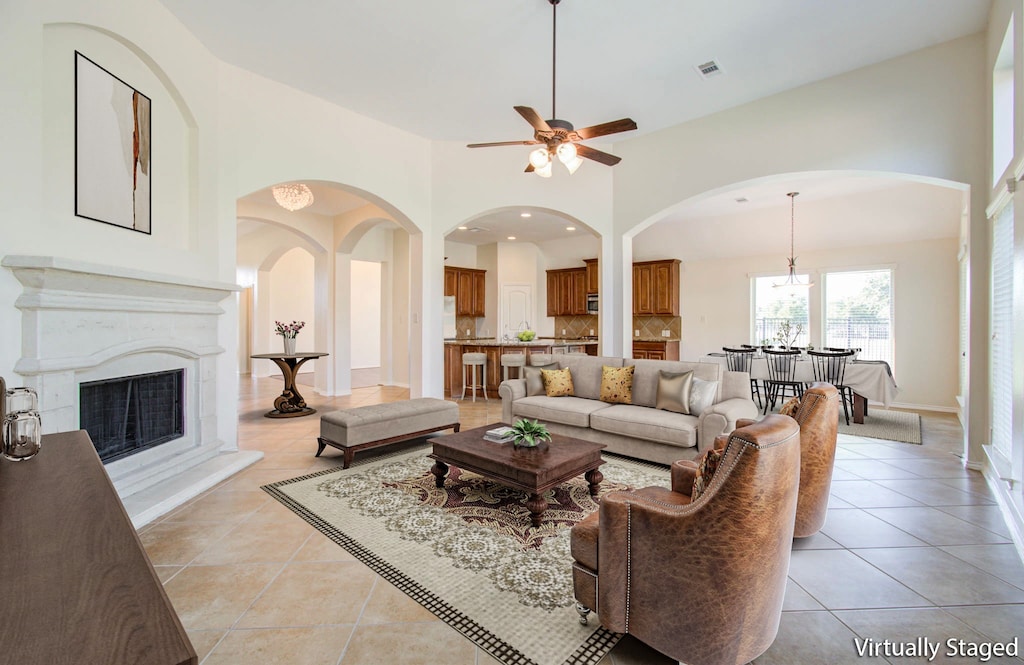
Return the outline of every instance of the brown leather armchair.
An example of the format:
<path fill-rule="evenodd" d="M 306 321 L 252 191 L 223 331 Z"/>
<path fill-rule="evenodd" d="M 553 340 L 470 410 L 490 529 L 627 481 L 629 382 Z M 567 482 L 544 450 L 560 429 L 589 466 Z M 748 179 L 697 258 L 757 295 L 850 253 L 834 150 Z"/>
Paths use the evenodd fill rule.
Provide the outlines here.
<path fill-rule="evenodd" d="M 573 527 L 571 535 L 575 595 L 582 623 L 593 608 L 604 627 L 614 632 L 629 633 L 668 656 L 691 665 L 738 665 L 753 660 L 773 643 L 778 630 L 789 565 L 799 481 L 800 430 L 793 419 L 775 414 L 719 438 L 725 452 L 705 492 L 693 501 L 690 496 L 697 465 L 679 461 L 672 466 L 672 489 L 651 487 L 629 492 L 612 492 L 603 497 L 600 509 Z"/>
<path fill-rule="evenodd" d="M 797 412 L 792 416 L 800 426 L 801 438 L 800 485 L 794 532 L 795 538 L 804 538 L 816 534 L 825 523 L 826 518 L 837 443 L 838 423 L 841 394 L 833 385 L 822 382 L 815 382 L 805 391 Z M 737 420 L 737 428 L 753 422 L 748 420 Z"/>

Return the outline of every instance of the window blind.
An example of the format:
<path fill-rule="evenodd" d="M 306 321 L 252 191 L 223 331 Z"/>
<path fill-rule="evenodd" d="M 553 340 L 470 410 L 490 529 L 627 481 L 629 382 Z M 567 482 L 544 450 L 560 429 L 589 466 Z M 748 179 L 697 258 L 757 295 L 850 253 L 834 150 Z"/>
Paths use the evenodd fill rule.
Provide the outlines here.
<path fill-rule="evenodd" d="M 1006 459 L 1011 459 L 1012 434 L 1013 368 L 1013 241 L 1014 236 L 1013 205 L 1012 200 L 992 221 L 991 254 L 991 328 L 990 363 L 992 394 L 992 444 Z"/>

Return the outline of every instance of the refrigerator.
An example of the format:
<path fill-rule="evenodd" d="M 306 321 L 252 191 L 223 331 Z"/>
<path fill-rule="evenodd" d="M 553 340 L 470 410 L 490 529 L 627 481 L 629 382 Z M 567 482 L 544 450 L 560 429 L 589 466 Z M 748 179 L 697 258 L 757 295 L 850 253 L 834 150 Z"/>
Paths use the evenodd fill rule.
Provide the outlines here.
<path fill-rule="evenodd" d="M 456 320 L 456 300 L 455 296 L 445 296 L 443 310 L 443 337 L 446 339 L 453 339 L 457 337 Z"/>

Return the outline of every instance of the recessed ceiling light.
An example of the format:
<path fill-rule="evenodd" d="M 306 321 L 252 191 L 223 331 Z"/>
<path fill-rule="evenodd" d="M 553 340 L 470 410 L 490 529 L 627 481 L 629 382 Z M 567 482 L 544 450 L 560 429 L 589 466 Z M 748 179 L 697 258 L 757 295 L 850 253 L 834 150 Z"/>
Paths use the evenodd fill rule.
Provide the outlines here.
<path fill-rule="evenodd" d="M 458 230 L 466 230 L 469 228 L 465 226 L 460 226 L 459 225 Z"/>
<path fill-rule="evenodd" d="M 507 239 L 510 240 L 516 240 L 516 236 L 508 236 Z"/>
<path fill-rule="evenodd" d="M 533 215 L 531 213 L 527 212 L 522 212 L 520 215 L 521 218 L 529 218 Z"/>
<path fill-rule="evenodd" d="M 564 230 L 569 231 L 575 231 L 576 229 L 577 228 L 573 226 L 569 226 Z"/>

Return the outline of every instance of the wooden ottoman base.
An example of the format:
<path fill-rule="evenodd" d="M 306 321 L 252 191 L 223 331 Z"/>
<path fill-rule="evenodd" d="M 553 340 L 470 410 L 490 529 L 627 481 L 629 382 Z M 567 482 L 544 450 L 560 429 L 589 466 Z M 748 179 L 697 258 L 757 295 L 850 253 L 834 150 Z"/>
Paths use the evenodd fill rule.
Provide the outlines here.
<path fill-rule="evenodd" d="M 460 423 L 414 432 L 407 434 L 350 446 L 346 446 L 318 436 L 318 450 L 315 456 L 319 457 L 327 445 L 343 451 L 343 468 L 349 468 L 354 458 L 355 452 L 406 440 L 427 434 L 451 428 L 457 434 L 460 430 Z"/>

